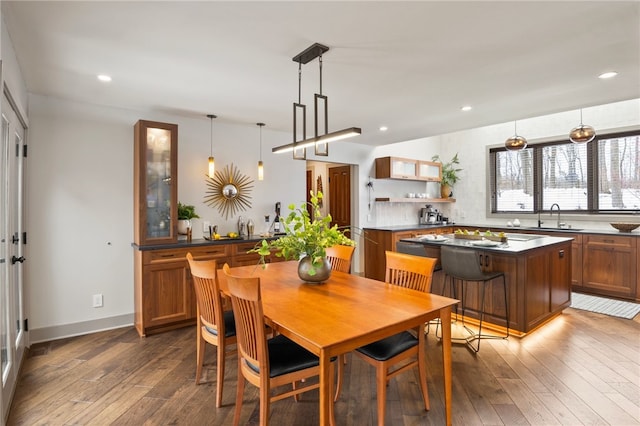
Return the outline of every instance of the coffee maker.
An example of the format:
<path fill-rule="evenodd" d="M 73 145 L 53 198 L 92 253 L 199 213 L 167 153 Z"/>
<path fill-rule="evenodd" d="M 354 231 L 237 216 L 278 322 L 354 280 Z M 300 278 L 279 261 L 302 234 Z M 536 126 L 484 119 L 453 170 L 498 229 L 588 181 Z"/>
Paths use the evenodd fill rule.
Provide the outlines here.
<path fill-rule="evenodd" d="M 433 208 L 429 203 L 425 207 L 420 209 L 419 220 L 419 224 L 423 225 L 430 224 L 435 224 L 441 221 L 441 216 L 437 209 Z"/>

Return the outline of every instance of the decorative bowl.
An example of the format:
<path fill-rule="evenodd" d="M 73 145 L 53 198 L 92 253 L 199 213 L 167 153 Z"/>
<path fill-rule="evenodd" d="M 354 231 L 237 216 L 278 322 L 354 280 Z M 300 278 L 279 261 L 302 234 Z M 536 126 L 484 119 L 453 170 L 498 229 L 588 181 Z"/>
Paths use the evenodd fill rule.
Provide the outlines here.
<path fill-rule="evenodd" d="M 639 223 L 610 223 L 610 225 L 616 229 L 621 232 L 630 232 L 639 227 L 640 225 Z"/>

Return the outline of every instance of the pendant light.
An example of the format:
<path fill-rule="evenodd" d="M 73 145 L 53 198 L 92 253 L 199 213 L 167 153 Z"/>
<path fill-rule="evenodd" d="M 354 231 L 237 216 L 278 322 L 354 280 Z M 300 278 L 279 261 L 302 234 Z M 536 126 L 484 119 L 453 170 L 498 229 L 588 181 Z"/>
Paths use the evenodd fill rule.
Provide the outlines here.
<path fill-rule="evenodd" d="M 322 55 L 330 49 L 326 46 L 319 43 L 315 43 L 302 52 L 292 58 L 298 65 L 298 102 L 293 102 L 293 143 L 272 148 L 272 153 L 280 153 L 293 151 L 293 158 L 302 160 L 306 159 L 306 147 L 315 146 L 315 155 L 322 156 L 328 156 L 328 143 L 347 138 L 360 135 L 362 130 L 356 126 L 328 133 L 328 97 L 322 94 Z M 302 64 L 308 63 L 318 57 L 320 72 L 320 93 L 314 95 L 314 136 L 307 138 L 306 133 L 306 105 L 301 103 L 301 82 Z M 319 113 L 320 105 L 324 111 Z M 298 116 L 299 111 L 302 116 L 301 120 Z"/>
<path fill-rule="evenodd" d="M 514 120 L 514 135 L 505 141 L 505 146 L 507 150 L 514 151 L 519 151 L 525 149 L 527 146 L 527 141 L 524 137 L 517 135 L 517 126 Z"/>
<path fill-rule="evenodd" d="M 571 142 L 580 144 L 583 143 L 587 143 L 591 141 L 595 138 L 596 134 L 595 129 L 591 126 L 583 124 L 582 119 L 582 109 L 580 109 L 580 125 L 572 129 L 569 135 Z"/>
<path fill-rule="evenodd" d="M 214 178 L 215 174 L 215 161 L 213 155 L 213 119 L 218 117 L 216 115 L 210 114 L 206 116 L 210 119 L 211 124 L 210 137 L 210 150 L 210 155 L 208 158 L 208 177 L 210 178 Z"/>
<path fill-rule="evenodd" d="M 256 123 L 258 127 L 259 125 L 260 131 L 260 148 L 258 166 L 258 180 L 260 181 L 264 180 L 264 170 L 262 158 L 262 127 L 265 126 L 265 123 Z"/>

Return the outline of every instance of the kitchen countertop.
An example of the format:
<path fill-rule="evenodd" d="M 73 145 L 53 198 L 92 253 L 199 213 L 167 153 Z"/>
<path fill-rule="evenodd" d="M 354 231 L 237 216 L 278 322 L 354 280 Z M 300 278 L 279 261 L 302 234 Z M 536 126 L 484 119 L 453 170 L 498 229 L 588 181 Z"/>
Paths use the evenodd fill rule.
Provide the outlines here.
<path fill-rule="evenodd" d="M 364 230 L 371 230 L 396 232 L 418 230 L 433 230 L 441 228 L 476 228 L 481 231 L 501 229 L 507 232 L 522 230 L 527 231 L 553 232 L 564 233 L 589 234 L 617 235 L 622 236 L 640 237 L 640 228 L 630 232 L 621 232 L 613 228 L 610 230 L 603 230 L 575 228 L 533 227 L 522 226 L 518 227 L 511 227 L 495 225 L 487 225 L 448 223 L 449 224 L 411 225 L 385 226 L 381 227 L 365 227 Z"/>
<path fill-rule="evenodd" d="M 543 247 L 565 242 L 572 241 L 572 238 L 529 234 L 505 233 L 508 242 L 503 243 L 490 240 L 475 240 L 459 238 L 454 238 L 454 234 L 449 234 L 437 236 L 427 236 L 401 239 L 400 241 L 434 246 L 449 245 L 473 249 L 515 254 L 537 249 Z"/>
<path fill-rule="evenodd" d="M 223 237 L 219 240 L 193 239 L 190 241 L 180 240 L 174 243 L 140 246 L 132 242 L 132 247 L 141 251 L 165 249 L 186 248 L 192 247 L 207 246 L 226 244 L 234 244 L 252 242 L 258 243 L 265 239 L 267 240 L 271 240 L 279 237 L 281 235 L 275 235 L 277 236 L 265 237 L 256 236 L 249 238 L 233 238 Z"/>

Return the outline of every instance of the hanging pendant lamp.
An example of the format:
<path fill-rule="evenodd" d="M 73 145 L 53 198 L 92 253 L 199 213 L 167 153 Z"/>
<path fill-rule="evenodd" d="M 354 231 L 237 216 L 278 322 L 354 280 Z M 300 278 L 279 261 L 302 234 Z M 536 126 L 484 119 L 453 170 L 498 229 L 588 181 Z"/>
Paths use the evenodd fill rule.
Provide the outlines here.
<path fill-rule="evenodd" d="M 514 135 L 505 141 L 505 146 L 507 150 L 514 151 L 524 150 L 527 146 L 527 141 L 524 137 L 517 135 L 517 125 L 514 120 Z"/>
<path fill-rule="evenodd" d="M 256 123 L 258 127 L 259 125 L 260 131 L 260 148 L 258 166 L 258 180 L 260 181 L 264 180 L 264 168 L 262 158 L 262 127 L 265 126 L 265 123 Z"/>
<path fill-rule="evenodd" d="M 293 61 L 298 62 L 298 102 L 293 102 L 293 143 L 272 148 L 272 153 L 280 153 L 293 151 L 293 159 L 306 159 L 306 147 L 315 146 L 315 155 L 322 156 L 328 156 L 328 143 L 360 135 L 362 129 L 354 127 L 328 133 L 328 97 L 322 94 L 322 55 L 330 48 L 319 43 L 315 43 L 294 57 Z M 314 95 L 314 136 L 307 138 L 306 131 L 306 105 L 301 103 L 301 84 L 302 64 L 306 64 L 317 58 L 319 59 L 320 73 L 320 93 Z M 301 112 L 301 118 L 298 113 Z M 322 112 L 318 111 L 322 108 Z"/>
<path fill-rule="evenodd" d="M 596 134 L 595 129 L 591 126 L 583 124 L 582 117 L 582 109 L 580 109 L 580 125 L 572 129 L 569 135 L 571 142 L 580 144 L 583 143 L 587 143 L 591 141 L 595 138 Z"/>
<path fill-rule="evenodd" d="M 206 116 L 210 119 L 211 124 L 210 137 L 210 146 L 211 148 L 210 155 L 208 158 L 208 177 L 210 178 L 214 178 L 215 174 L 215 161 L 213 155 L 213 119 L 218 117 L 216 115 L 210 114 Z"/>

